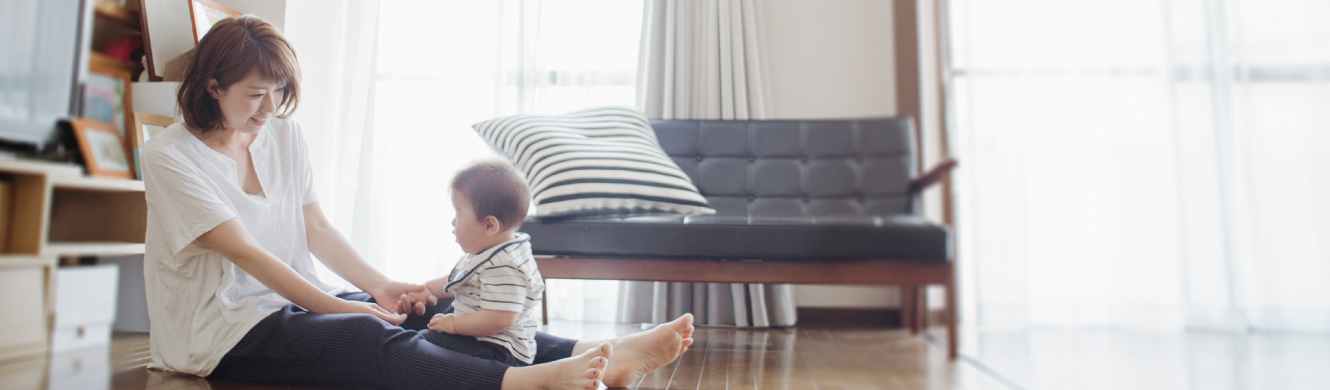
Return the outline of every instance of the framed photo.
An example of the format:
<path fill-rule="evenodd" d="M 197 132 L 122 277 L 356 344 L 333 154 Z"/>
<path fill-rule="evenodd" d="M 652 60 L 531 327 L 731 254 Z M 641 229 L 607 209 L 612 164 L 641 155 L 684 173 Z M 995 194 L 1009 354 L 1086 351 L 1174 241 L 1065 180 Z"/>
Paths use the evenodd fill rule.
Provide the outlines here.
<path fill-rule="evenodd" d="M 93 176 L 132 179 L 134 174 L 126 154 L 126 144 L 118 131 L 111 125 L 103 122 L 86 119 L 77 119 L 70 122 L 88 171 L 89 175 Z"/>
<path fill-rule="evenodd" d="M 190 13 L 193 29 L 195 44 L 208 32 L 213 25 L 222 20 L 232 17 L 241 15 L 239 12 L 210 0 L 184 0 L 189 2 Z"/>
<path fill-rule="evenodd" d="M 89 74 L 83 85 L 82 108 L 82 117 L 109 124 L 113 126 L 122 137 L 126 130 L 133 125 L 133 118 L 128 115 L 132 112 L 132 75 L 128 72 L 120 69 L 105 67 L 93 64 L 89 68 Z"/>
<path fill-rule="evenodd" d="M 134 166 L 135 177 L 141 180 L 143 179 L 141 157 L 143 148 L 147 141 L 158 133 L 174 123 L 174 118 L 169 116 L 158 115 L 140 112 L 136 112 L 134 116 L 135 120 L 135 125 L 128 134 L 128 142 L 133 160 Z"/>

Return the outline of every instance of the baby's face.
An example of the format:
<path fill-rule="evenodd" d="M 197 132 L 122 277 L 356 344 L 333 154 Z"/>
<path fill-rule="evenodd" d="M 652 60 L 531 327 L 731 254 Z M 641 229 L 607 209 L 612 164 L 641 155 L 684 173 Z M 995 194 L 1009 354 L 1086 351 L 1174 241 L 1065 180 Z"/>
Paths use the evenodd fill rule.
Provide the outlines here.
<path fill-rule="evenodd" d="M 452 223 L 456 241 L 466 253 L 477 254 L 485 249 L 488 238 L 485 232 L 485 225 L 476 215 L 469 199 L 454 190 L 451 195 L 452 201 L 455 211 L 455 217 Z"/>

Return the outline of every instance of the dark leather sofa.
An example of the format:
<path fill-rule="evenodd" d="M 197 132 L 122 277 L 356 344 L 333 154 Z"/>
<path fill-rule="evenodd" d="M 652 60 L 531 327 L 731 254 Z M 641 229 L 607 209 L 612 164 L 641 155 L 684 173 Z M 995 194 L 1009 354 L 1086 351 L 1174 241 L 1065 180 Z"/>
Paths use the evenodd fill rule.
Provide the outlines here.
<path fill-rule="evenodd" d="M 533 251 L 546 278 L 719 282 L 895 284 L 906 286 L 905 321 L 917 332 L 924 309 L 916 304 L 920 285 L 939 284 L 947 287 L 950 352 L 955 356 L 955 284 L 950 228 L 919 216 L 917 196 L 922 189 L 943 178 L 955 163 L 949 161 L 923 175 L 918 170 L 914 125 L 907 117 L 844 120 L 652 120 L 652 125 L 663 149 L 692 180 L 717 213 L 713 215 L 658 215 L 558 220 L 527 219 L 521 230 L 531 235 Z"/>

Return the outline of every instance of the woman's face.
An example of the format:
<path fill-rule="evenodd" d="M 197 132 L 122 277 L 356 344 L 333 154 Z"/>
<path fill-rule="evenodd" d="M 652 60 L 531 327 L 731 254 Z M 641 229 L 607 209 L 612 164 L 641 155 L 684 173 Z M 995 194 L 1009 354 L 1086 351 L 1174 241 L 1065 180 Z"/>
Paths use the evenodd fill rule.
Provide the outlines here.
<path fill-rule="evenodd" d="M 284 95 L 282 83 L 262 79 L 256 71 L 252 71 L 248 76 L 224 89 L 220 89 L 215 79 L 209 80 L 208 90 L 213 97 L 217 99 L 222 113 L 225 129 L 231 129 L 250 134 L 258 132 L 272 116 L 276 109 L 276 105 L 282 101 Z"/>

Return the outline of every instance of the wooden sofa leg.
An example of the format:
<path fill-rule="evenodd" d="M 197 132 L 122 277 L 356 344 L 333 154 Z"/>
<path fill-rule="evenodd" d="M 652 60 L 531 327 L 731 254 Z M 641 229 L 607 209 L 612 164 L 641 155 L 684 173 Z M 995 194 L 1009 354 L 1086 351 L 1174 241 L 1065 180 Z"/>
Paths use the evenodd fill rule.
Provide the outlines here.
<path fill-rule="evenodd" d="M 548 309 L 547 308 L 548 304 L 546 299 L 541 299 L 542 317 L 542 325 L 549 325 L 548 313 Z"/>
<path fill-rule="evenodd" d="M 930 321 L 930 309 L 928 301 L 928 285 L 920 285 L 915 292 L 916 300 L 915 304 L 916 310 L 915 318 L 917 322 L 915 326 L 922 332 L 928 329 Z"/>
<path fill-rule="evenodd" d="M 957 297 L 958 293 L 954 273 L 945 287 L 946 293 L 946 312 L 947 332 L 948 358 L 954 360 L 958 358 L 958 314 Z"/>
<path fill-rule="evenodd" d="M 918 286 L 914 285 L 900 285 L 901 297 L 901 306 L 902 326 L 909 329 L 912 334 L 918 334 L 919 331 L 917 319 L 918 312 L 917 303 Z"/>

